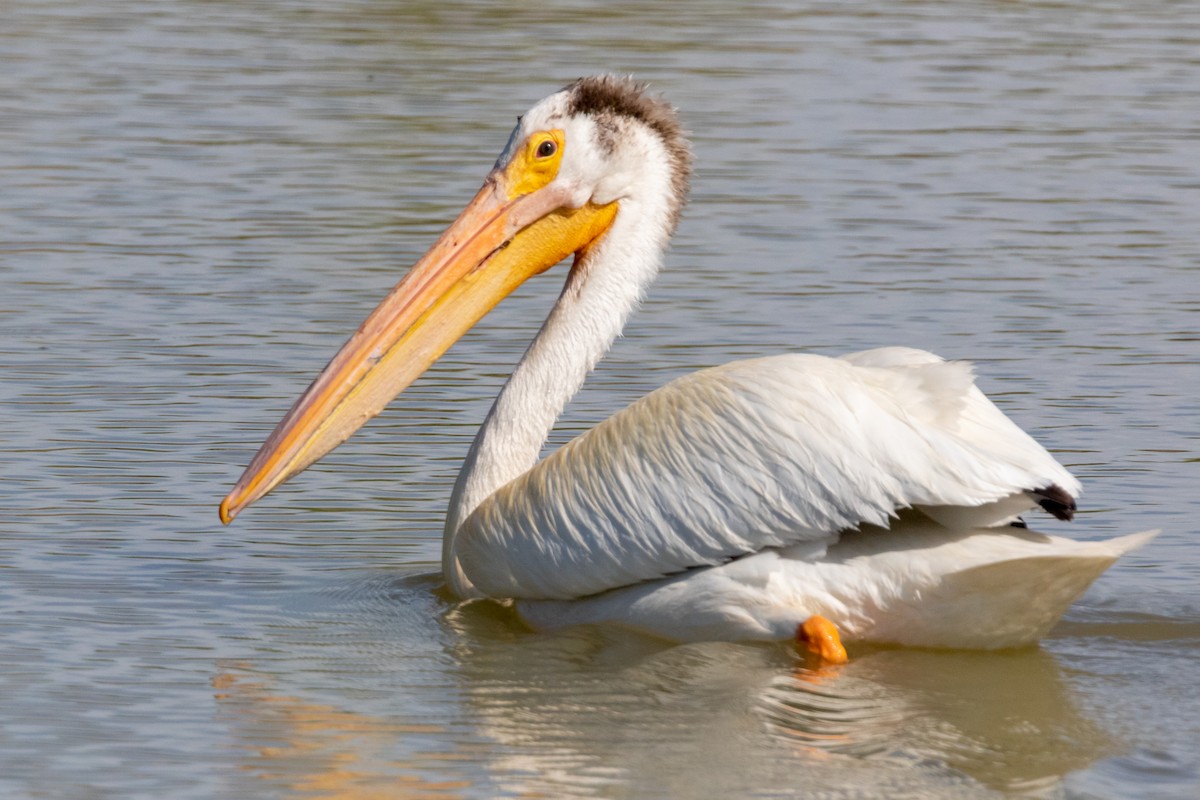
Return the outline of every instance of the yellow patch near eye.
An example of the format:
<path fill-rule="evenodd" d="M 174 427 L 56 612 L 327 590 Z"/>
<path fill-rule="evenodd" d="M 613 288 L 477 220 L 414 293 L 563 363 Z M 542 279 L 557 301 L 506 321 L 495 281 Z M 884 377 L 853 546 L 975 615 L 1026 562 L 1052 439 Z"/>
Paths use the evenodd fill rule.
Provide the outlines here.
<path fill-rule="evenodd" d="M 527 139 L 522 149 L 507 167 L 507 173 L 510 199 L 531 193 L 546 186 L 556 177 L 561 164 L 565 140 L 564 132 L 560 129 L 536 132 Z"/>

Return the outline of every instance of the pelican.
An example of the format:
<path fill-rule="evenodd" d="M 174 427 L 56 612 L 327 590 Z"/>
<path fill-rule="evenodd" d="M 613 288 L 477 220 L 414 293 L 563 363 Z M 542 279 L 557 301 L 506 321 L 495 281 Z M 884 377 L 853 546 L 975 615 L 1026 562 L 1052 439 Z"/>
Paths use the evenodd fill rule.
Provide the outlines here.
<path fill-rule="evenodd" d="M 785 353 L 697 371 L 660 387 L 540 461 L 540 452 L 559 414 L 615 339 L 656 274 L 685 202 L 693 158 L 674 108 L 631 79 L 607 75 L 581 78 L 524 113 L 474 199 L 377 307 L 278 424 L 219 508 L 223 523 L 337 447 L 434 363 L 456 340 L 521 283 L 573 255 L 563 291 L 483 421 L 453 489 L 444 529 L 442 567 L 446 584 L 455 597 L 509 600 L 534 629 L 612 622 L 678 641 L 799 639 L 831 662 L 846 658 L 841 640 L 938 647 L 1001 648 L 1036 643 L 1101 572 L 1155 531 L 1095 543 L 1033 533 L 1020 516 L 1041 509 L 1062 520 L 1071 520 L 1081 484 L 1044 449 L 1005 416 L 975 386 L 971 365 L 915 349 L 888 347 L 837 358 Z"/>

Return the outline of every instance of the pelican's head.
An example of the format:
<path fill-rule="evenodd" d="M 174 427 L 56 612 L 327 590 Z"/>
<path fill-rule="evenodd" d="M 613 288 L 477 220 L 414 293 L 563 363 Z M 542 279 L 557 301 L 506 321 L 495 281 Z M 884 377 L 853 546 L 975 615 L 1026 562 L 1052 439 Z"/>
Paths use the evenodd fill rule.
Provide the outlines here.
<path fill-rule="evenodd" d="M 485 314 L 524 281 L 574 254 L 579 262 L 612 231 L 619 215 L 636 215 L 649 223 L 638 228 L 662 248 L 673 230 L 686 195 L 691 156 L 673 108 L 630 79 L 602 76 L 582 79 L 539 102 L 521 118 L 482 188 L 459 216 L 374 311 L 303 394 L 271 434 L 220 507 L 221 520 L 228 524 L 241 510 L 336 448 L 420 375 Z"/>
<path fill-rule="evenodd" d="M 505 181 L 512 196 L 542 192 L 563 202 L 563 208 L 638 204 L 641 212 L 645 204 L 665 200 L 664 209 L 669 214 L 663 234 L 670 236 L 686 197 L 692 159 L 674 108 L 631 79 L 601 76 L 581 79 L 538 103 L 520 118 L 489 179 Z"/>

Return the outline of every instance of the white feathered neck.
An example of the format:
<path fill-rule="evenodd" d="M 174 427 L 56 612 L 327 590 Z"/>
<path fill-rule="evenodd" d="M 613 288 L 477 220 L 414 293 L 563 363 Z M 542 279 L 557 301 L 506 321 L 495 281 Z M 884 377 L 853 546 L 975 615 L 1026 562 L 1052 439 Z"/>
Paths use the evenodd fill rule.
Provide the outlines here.
<path fill-rule="evenodd" d="M 679 159 L 653 129 L 635 119 L 576 117 L 576 134 L 588 137 L 583 144 L 599 150 L 610 172 L 600 176 L 590 201 L 598 203 L 618 202 L 618 213 L 611 228 L 598 243 L 576 258 L 559 299 L 498 396 L 476 436 L 456 482 L 450 502 L 443 539 L 443 573 L 450 587 L 460 598 L 480 595 L 460 569 L 455 553 L 457 533 L 463 522 L 489 495 L 534 466 L 558 416 L 611 345 L 657 273 L 682 203 Z"/>

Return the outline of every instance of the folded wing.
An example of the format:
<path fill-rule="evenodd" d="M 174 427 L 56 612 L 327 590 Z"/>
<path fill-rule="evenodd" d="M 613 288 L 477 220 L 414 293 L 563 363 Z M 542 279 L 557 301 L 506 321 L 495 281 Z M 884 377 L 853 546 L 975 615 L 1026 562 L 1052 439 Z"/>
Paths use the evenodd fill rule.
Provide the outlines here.
<path fill-rule="evenodd" d="M 746 554 L 805 541 L 835 541 L 839 532 L 866 524 L 885 526 L 898 508 L 918 507 L 949 526 L 997 525 L 1043 501 L 1046 491 L 1059 503 L 1078 494 L 1078 482 L 1038 444 L 1011 422 L 974 385 L 970 365 L 905 348 L 885 348 L 836 359 L 810 355 L 787 355 L 736 362 L 687 375 L 646 396 L 574 440 L 492 495 L 469 516 L 458 533 L 456 554 L 470 581 L 491 597 L 570 599 L 651 580 L 694 567 L 718 564 Z"/>

